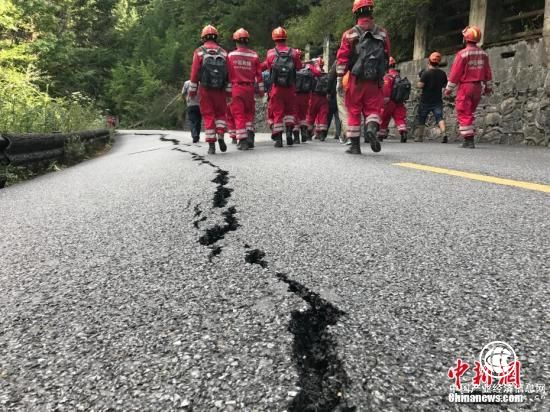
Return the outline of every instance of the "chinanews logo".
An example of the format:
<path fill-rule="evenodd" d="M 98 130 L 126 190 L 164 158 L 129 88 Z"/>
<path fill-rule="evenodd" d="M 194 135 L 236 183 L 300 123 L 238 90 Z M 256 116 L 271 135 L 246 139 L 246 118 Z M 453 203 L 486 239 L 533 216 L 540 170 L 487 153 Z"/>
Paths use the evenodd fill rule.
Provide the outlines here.
<path fill-rule="evenodd" d="M 545 385 L 523 384 L 522 379 L 522 365 L 512 346 L 505 342 L 496 341 L 488 344 L 480 351 L 479 360 L 475 360 L 473 369 L 470 364 L 458 358 L 454 366 L 449 369 L 448 378 L 454 382 L 450 385 L 449 401 L 453 403 L 508 404 L 519 404 L 531 400 L 540 401 L 545 398 Z M 468 379 L 473 373 L 473 379 Z"/>

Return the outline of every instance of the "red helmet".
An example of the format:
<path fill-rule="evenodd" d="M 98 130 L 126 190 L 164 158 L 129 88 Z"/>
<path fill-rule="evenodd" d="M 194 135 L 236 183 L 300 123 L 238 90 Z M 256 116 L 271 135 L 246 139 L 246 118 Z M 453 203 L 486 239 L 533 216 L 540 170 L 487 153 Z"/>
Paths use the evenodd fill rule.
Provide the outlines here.
<path fill-rule="evenodd" d="M 476 43 L 480 42 L 482 35 L 481 29 L 479 27 L 475 26 L 469 26 L 464 29 L 462 33 L 464 37 L 464 40 L 468 42 Z"/>
<path fill-rule="evenodd" d="M 273 41 L 286 40 L 287 38 L 287 32 L 284 28 L 280 27 L 278 27 L 272 31 L 272 37 Z"/>
<path fill-rule="evenodd" d="M 208 25 L 202 29 L 201 38 L 204 38 L 210 35 L 218 36 L 219 35 L 217 30 L 214 26 L 210 25 Z"/>
<path fill-rule="evenodd" d="M 374 0 L 355 0 L 353 5 L 352 12 L 355 13 L 359 10 L 366 7 L 370 7 L 373 8 L 374 6 Z"/>
<path fill-rule="evenodd" d="M 391 66 L 395 66 L 396 64 L 396 60 L 394 59 L 395 58 L 390 56 L 389 61 L 389 65 Z"/>
<path fill-rule="evenodd" d="M 429 62 L 431 63 L 440 64 L 442 59 L 442 55 L 438 52 L 433 52 L 429 57 Z"/>
<path fill-rule="evenodd" d="M 242 39 L 248 39 L 250 38 L 249 33 L 243 28 L 238 29 L 233 35 L 233 40 L 238 41 Z"/>

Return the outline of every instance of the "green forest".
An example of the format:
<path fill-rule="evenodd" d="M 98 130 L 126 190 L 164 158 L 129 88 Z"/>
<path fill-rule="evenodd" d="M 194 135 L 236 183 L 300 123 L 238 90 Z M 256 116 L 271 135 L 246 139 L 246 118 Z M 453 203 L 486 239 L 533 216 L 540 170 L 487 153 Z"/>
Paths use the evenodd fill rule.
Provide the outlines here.
<path fill-rule="evenodd" d="M 118 115 L 122 127 L 180 128 L 185 110 L 184 101 L 178 97 L 183 83 L 188 75 L 193 51 L 199 45 L 201 28 L 208 23 L 216 25 L 221 34 L 221 44 L 232 50 L 231 34 L 242 26 L 252 34 L 252 46 L 263 56 L 271 44 L 271 30 L 281 24 L 289 30 L 289 43 L 296 48 L 311 44 L 312 53 L 320 52 L 323 38 L 329 34 L 336 49 L 342 32 L 353 24 L 350 1 L 318 0 L 90 0 L 0 0 L 0 130 L 13 132 L 70 131 L 103 125 L 106 114 Z M 404 59 L 410 56 L 417 7 L 430 0 L 377 0 L 376 19 L 390 31 L 395 57 Z"/>

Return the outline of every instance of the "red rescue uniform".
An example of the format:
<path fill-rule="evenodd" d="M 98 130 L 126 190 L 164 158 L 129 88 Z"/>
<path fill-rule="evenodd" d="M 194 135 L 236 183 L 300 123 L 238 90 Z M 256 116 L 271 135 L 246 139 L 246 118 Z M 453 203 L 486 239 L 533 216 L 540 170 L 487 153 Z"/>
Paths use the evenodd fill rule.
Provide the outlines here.
<path fill-rule="evenodd" d="M 229 136 L 232 140 L 236 140 L 237 139 L 236 132 L 236 127 L 234 118 L 232 112 L 232 105 L 228 103 L 227 108 L 226 115 L 227 131 L 229 135 Z"/>
<path fill-rule="evenodd" d="M 461 137 L 465 139 L 472 139 L 475 135 L 475 112 L 483 94 L 483 87 L 485 87 L 487 93 L 491 91 L 492 73 L 487 53 L 474 44 L 469 43 L 467 47 L 457 53 L 450 72 L 447 88 L 451 90 L 458 87 L 456 97 L 455 108 Z"/>
<path fill-rule="evenodd" d="M 237 140 L 242 140 L 247 138 L 247 131 L 254 131 L 255 105 L 255 84 L 258 84 L 260 97 L 264 95 L 264 85 L 260 60 L 256 52 L 245 47 L 239 46 L 236 50 L 229 53 L 228 61 L 229 77 L 232 87 L 232 97 L 231 110 L 235 123 Z"/>
<path fill-rule="evenodd" d="M 215 135 L 223 136 L 227 128 L 226 118 L 227 104 L 226 98 L 230 96 L 231 86 L 229 82 L 226 89 L 208 89 L 202 86 L 199 91 L 200 97 L 200 110 L 202 115 L 205 128 L 205 140 L 209 143 L 215 143 L 217 139 Z M 204 49 L 207 51 L 220 49 L 220 53 L 227 58 L 227 52 L 223 49 L 214 41 L 206 41 L 203 46 L 195 50 L 193 60 L 191 71 L 189 93 L 190 97 L 196 95 L 198 86 L 200 81 L 200 73 L 205 52 Z"/>
<path fill-rule="evenodd" d="M 310 92 L 305 92 L 299 93 L 297 92 L 295 96 L 295 125 L 294 130 L 298 130 L 301 127 L 308 127 L 307 118 L 308 113 L 311 94 Z"/>
<path fill-rule="evenodd" d="M 314 130 L 317 138 L 324 132 L 328 130 L 328 123 L 329 103 L 326 95 L 317 93 L 313 91 L 310 96 L 309 107 L 307 118 L 307 126 L 310 131 Z M 317 78 L 324 74 L 321 68 L 316 65 L 307 64 L 307 66 L 313 74 Z"/>
<path fill-rule="evenodd" d="M 285 126 L 292 127 L 295 125 L 295 89 L 294 85 L 287 87 L 283 87 L 273 83 L 270 94 L 270 110 L 273 121 L 273 126 L 272 128 L 273 134 L 284 132 Z M 268 70 L 272 70 L 275 61 L 277 57 L 275 49 L 269 49 L 265 64 Z M 300 59 L 300 51 L 296 49 L 292 49 L 292 56 L 296 70 L 302 69 L 302 63 Z M 276 48 L 280 53 L 289 51 L 289 46 L 280 43 Z"/>
<path fill-rule="evenodd" d="M 363 114 L 366 123 L 373 122 L 380 124 L 383 105 L 383 99 L 382 84 L 376 81 L 359 81 L 354 74 L 350 74 L 348 87 L 345 97 L 345 105 L 348 111 L 348 123 L 347 138 L 359 138 L 361 134 L 361 117 Z M 354 27 L 343 33 L 340 47 L 337 53 L 337 75 L 342 78 L 347 72 L 351 70 L 354 59 L 357 58 L 355 49 L 360 37 L 359 31 Z M 373 30 L 375 26 L 374 20 L 370 17 L 362 17 L 357 21 L 357 25 L 364 31 Z M 380 31 L 384 38 L 384 51 L 388 58 L 390 54 L 390 40 L 385 30 L 380 27 Z"/>
<path fill-rule="evenodd" d="M 388 127 L 392 117 L 399 132 L 403 133 L 407 132 L 406 118 L 407 114 L 405 103 L 397 103 L 391 100 L 392 91 L 394 86 L 395 79 L 399 76 L 399 71 L 392 68 L 384 78 L 383 97 L 384 95 L 384 106 L 379 135 L 384 138 L 388 136 Z"/>

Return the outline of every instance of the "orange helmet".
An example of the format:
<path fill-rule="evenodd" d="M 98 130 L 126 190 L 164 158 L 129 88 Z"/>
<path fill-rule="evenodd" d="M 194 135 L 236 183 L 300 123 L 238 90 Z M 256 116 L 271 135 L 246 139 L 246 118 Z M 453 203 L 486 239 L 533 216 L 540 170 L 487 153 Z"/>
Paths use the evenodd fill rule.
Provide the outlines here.
<path fill-rule="evenodd" d="M 353 5 L 352 12 L 352 13 L 356 13 L 359 10 L 366 7 L 374 7 L 374 0 L 355 0 Z"/>
<path fill-rule="evenodd" d="M 429 62 L 432 63 L 436 64 L 440 64 L 442 59 L 442 55 L 438 52 L 433 52 L 429 57 Z"/>
<path fill-rule="evenodd" d="M 284 28 L 280 27 L 278 27 L 272 31 L 272 37 L 273 41 L 286 40 L 287 38 L 287 32 Z"/>
<path fill-rule="evenodd" d="M 395 58 L 390 56 L 389 61 L 389 65 L 391 66 L 395 66 L 396 64 L 396 60 L 394 59 Z"/>
<path fill-rule="evenodd" d="M 233 40 L 238 41 L 242 39 L 249 39 L 249 33 L 243 28 L 238 29 L 233 35 Z"/>
<path fill-rule="evenodd" d="M 210 25 L 208 25 L 204 27 L 201 34 L 201 38 L 204 38 L 210 35 L 218 36 L 219 35 L 217 30 L 214 26 Z"/>
<path fill-rule="evenodd" d="M 462 33 L 464 37 L 464 40 L 468 42 L 476 43 L 480 42 L 482 35 L 481 29 L 479 27 L 473 26 L 469 26 L 464 29 Z"/>

